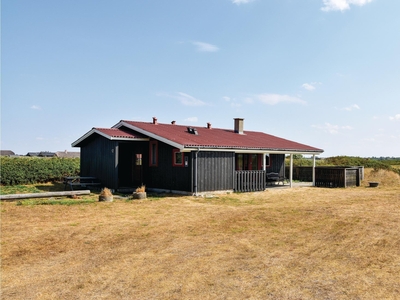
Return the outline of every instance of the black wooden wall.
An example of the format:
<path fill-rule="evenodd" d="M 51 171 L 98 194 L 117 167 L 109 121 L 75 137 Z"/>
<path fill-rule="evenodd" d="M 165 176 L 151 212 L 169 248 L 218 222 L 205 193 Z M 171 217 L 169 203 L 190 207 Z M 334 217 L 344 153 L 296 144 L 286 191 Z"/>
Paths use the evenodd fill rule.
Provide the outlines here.
<path fill-rule="evenodd" d="M 234 190 L 234 171 L 235 153 L 231 152 L 211 152 L 201 151 L 197 153 L 197 165 L 196 162 L 196 152 L 192 152 L 193 162 L 193 187 L 195 187 L 195 179 L 196 165 L 197 167 L 197 192 L 225 190 Z"/>
<path fill-rule="evenodd" d="M 145 184 L 149 187 L 170 190 L 174 190 L 191 192 L 191 166 L 190 153 L 184 153 L 184 157 L 188 157 L 188 166 L 173 166 L 173 151 L 175 148 L 164 143 L 158 142 L 158 166 L 149 166 L 149 157 L 142 163 L 145 165 L 144 172 Z"/>
<path fill-rule="evenodd" d="M 184 153 L 188 162 L 186 166 L 173 166 L 173 147 L 158 141 L 158 166 L 149 166 L 149 142 L 123 142 L 111 141 L 99 135 L 95 135 L 87 139 L 81 149 L 81 176 L 94 176 L 99 178 L 104 186 L 114 189 L 124 186 L 137 184 L 138 182 L 129 181 L 132 176 L 132 154 L 142 153 L 142 173 L 143 183 L 146 187 L 191 192 L 198 192 L 230 190 L 234 190 L 235 152 L 204 151 Z M 270 172 L 278 172 L 281 176 L 285 176 L 285 156 L 281 154 L 270 154 L 270 165 L 265 171 Z"/>
<path fill-rule="evenodd" d="M 96 135 L 93 137 L 88 139 L 85 144 L 81 148 L 80 173 L 81 176 L 93 176 L 99 178 L 103 186 L 107 187 L 111 189 L 116 189 L 118 184 L 117 164 L 118 142 L 109 140 L 100 136 Z"/>

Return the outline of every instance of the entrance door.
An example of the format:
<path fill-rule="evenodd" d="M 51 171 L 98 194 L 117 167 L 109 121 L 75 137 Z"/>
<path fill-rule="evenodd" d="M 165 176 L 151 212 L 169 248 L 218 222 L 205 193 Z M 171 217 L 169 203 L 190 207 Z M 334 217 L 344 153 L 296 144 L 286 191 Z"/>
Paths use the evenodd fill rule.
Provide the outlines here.
<path fill-rule="evenodd" d="M 131 180 L 133 184 L 134 185 L 138 186 L 142 184 L 143 182 L 142 155 L 141 153 L 134 153 L 132 157 L 132 171 Z"/>

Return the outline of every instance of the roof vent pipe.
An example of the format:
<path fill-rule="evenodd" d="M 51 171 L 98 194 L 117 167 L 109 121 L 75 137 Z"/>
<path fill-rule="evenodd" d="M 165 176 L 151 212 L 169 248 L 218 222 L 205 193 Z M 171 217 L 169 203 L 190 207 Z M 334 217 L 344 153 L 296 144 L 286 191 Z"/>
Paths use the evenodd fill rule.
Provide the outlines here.
<path fill-rule="evenodd" d="M 234 118 L 234 132 L 239 134 L 243 134 L 244 133 L 243 131 L 243 127 L 244 119 L 242 118 Z"/>
<path fill-rule="evenodd" d="M 207 126 L 207 128 L 210 129 L 212 128 L 211 122 L 210 124 L 208 121 Z"/>
<path fill-rule="evenodd" d="M 158 124 L 157 119 L 156 117 L 153 117 L 153 124 L 157 125 Z"/>

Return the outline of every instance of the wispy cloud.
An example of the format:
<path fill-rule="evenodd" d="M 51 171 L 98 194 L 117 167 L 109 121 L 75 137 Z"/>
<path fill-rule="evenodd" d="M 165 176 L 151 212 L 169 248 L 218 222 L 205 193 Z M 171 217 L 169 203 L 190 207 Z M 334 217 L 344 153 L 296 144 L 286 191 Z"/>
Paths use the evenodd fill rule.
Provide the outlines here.
<path fill-rule="evenodd" d="M 255 0 L 232 0 L 232 3 L 239 5 L 242 4 L 246 4 L 251 2 Z"/>
<path fill-rule="evenodd" d="M 327 122 L 325 124 L 321 125 L 312 125 L 313 128 L 316 128 L 325 132 L 332 134 L 338 134 L 340 131 L 345 130 L 350 130 L 354 129 L 350 126 L 343 126 L 331 124 Z"/>
<path fill-rule="evenodd" d="M 309 91 L 312 91 L 316 89 L 316 88 L 313 84 L 305 83 L 302 85 L 303 88 Z"/>
<path fill-rule="evenodd" d="M 41 107 L 36 105 L 32 105 L 31 108 L 31 109 L 36 110 L 41 110 Z"/>
<path fill-rule="evenodd" d="M 194 42 L 191 42 L 195 47 L 196 45 L 197 51 L 202 52 L 215 52 L 219 51 L 219 48 L 217 46 L 207 43 L 196 41 L 192 41 Z"/>
<path fill-rule="evenodd" d="M 181 102 L 181 104 L 188 106 L 201 106 L 206 105 L 206 103 L 192 96 L 182 92 L 178 92 L 173 94 L 165 93 L 158 93 L 157 96 L 170 98 L 175 99 Z"/>
<path fill-rule="evenodd" d="M 357 104 L 353 104 L 353 105 L 346 107 L 343 108 L 343 110 L 350 111 L 355 110 L 359 110 L 360 108 Z"/>
<path fill-rule="evenodd" d="M 256 99 L 261 102 L 265 104 L 272 105 L 274 105 L 282 103 L 289 103 L 302 104 L 306 104 L 306 101 L 303 100 L 297 97 L 287 95 L 273 94 L 260 94 L 255 96 Z"/>
<path fill-rule="evenodd" d="M 323 2 L 324 6 L 320 9 L 323 11 L 327 11 L 325 12 L 332 11 L 342 11 L 350 9 L 350 5 L 353 5 L 362 6 L 373 1 L 374 0 L 323 0 Z"/>
<path fill-rule="evenodd" d="M 389 117 L 390 120 L 393 121 L 400 121 L 400 114 L 397 114 L 394 116 Z"/>
<path fill-rule="evenodd" d="M 235 99 L 237 98 L 233 98 L 226 96 L 222 97 L 222 98 L 225 102 L 229 103 L 232 108 L 236 108 L 236 109 L 242 106 L 242 103 L 241 105 L 240 100 Z M 247 101 L 245 100 L 244 100 L 245 102 Z"/>
<path fill-rule="evenodd" d="M 192 123 L 194 123 L 198 122 L 198 117 L 189 117 L 184 120 L 184 121 Z"/>

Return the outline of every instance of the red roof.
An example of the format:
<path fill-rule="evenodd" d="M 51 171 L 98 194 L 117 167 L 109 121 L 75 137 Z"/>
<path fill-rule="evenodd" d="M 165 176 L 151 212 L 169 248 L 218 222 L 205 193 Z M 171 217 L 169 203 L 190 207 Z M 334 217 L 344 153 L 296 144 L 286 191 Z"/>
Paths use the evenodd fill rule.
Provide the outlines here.
<path fill-rule="evenodd" d="M 209 129 L 205 127 L 188 126 L 169 124 L 161 124 L 163 123 L 154 124 L 150 122 L 142 122 L 122 120 L 113 127 L 121 129 L 125 127 L 136 131 L 152 138 L 159 139 L 165 142 L 176 145 L 180 145 L 184 148 L 206 148 L 213 149 L 217 148 L 234 149 L 246 149 L 259 150 L 282 151 L 309 152 L 321 153 L 324 150 L 292 141 L 261 132 L 251 131 L 244 131 L 244 134 L 235 133 L 232 129 L 223 129 L 215 128 Z M 188 132 L 188 127 L 193 128 L 197 130 L 198 135 Z"/>
<path fill-rule="evenodd" d="M 126 138 L 131 139 L 140 138 L 144 138 L 146 137 L 142 135 L 131 131 L 132 130 L 127 130 L 116 128 L 92 128 L 110 137 L 115 138 Z"/>
<path fill-rule="evenodd" d="M 81 147 L 81 143 L 94 134 L 98 134 L 103 136 L 111 140 L 113 139 L 120 140 L 130 140 L 147 139 L 147 137 L 141 134 L 128 129 L 120 128 L 122 129 L 116 128 L 92 128 L 92 129 L 80 138 L 74 142 L 72 144 L 73 147 Z"/>

